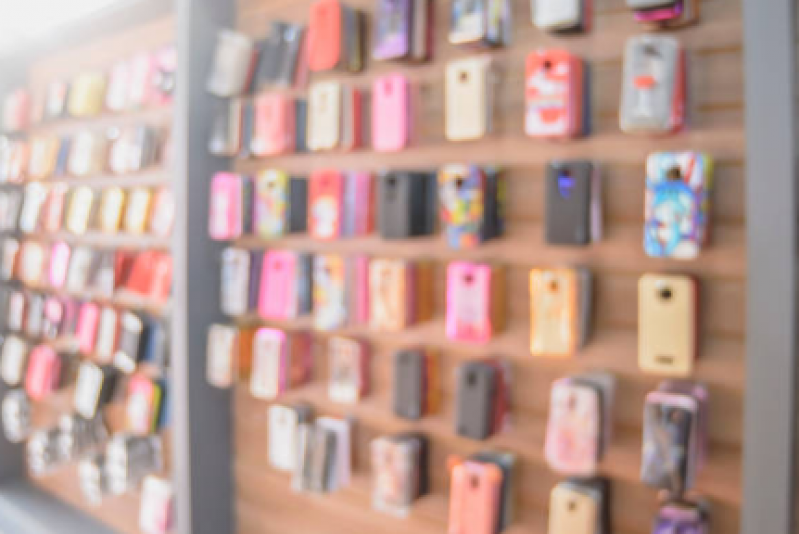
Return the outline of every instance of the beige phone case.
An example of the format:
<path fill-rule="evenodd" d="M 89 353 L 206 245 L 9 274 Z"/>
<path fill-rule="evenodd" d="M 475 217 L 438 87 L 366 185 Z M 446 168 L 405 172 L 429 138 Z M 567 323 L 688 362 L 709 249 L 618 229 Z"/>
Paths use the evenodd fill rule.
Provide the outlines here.
<path fill-rule="evenodd" d="M 447 138 L 452 141 L 462 141 L 482 138 L 489 133 L 491 128 L 490 81 L 491 59 L 483 56 L 479 56 L 451 62 L 447 65 L 445 77 L 446 86 L 445 91 L 445 133 Z"/>
<path fill-rule="evenodd" d="M 77 235 L 83 234 L 87 231 L 92 211 L 94 199 L 94 194 L 91 188 L 85 186 L 81 186 L 74 189 L 71 194 L 66 221 L 66 230 Z"/>
<path fill-rule="evenodd" d="M 104 233 L 114 234 L 118 232 L 121 224 L 122 217 L 125 200 L 125 192 L 120 188 L 114 187 L 103 190 L 100 203 L 100 214 L 99 223 L 100 231 Z"/>
<path fill-rule="evenodd" d="M 600 520 L 600 512 L 598 504 L 589 495 L 581 493 L 563 485 L 558 485 L 552 490 L 550 498 L 549 523 L 548 534 L 595 534 Z"/>
<path fill-rule="evenodd" d="M 128 195 L 128 205 L 125 211 L 124 228 L 126 232 L 134 234 L 141 234 L 146 231 L 147 223 L 149 217 L 152 194 L 150 190 L 146 188 L 139 187 L 131 190 Z"/>
<path fill-rule="evenodd" d="M 696 351 L 697 327 L 697 285 L 695 280 L 687 276 L 646 274 L 639 281 L 639 366 L 643 371 L 663 375 L 678 377 L 686 377 L 692 373 Z"/>
<path fill-rule="evenodd" d="M 531 320 L 531 353 L 536 356 L 570 357 L 579 348 L 581 335 L 579 322 L 580 318 L 579 304 L 580 300 L 579 274 L 575 269 L 533 269 L 530 274 Z"/>
<path fill-rule="evenodd" d="M 332 150 L 338 147 L 341 141 L 342 87 L 340 82 L 320 82 L 311 86 L 309 90 L 308 129 L 308 137 L 307 142 L 309 150 L 313 151 Z"/>

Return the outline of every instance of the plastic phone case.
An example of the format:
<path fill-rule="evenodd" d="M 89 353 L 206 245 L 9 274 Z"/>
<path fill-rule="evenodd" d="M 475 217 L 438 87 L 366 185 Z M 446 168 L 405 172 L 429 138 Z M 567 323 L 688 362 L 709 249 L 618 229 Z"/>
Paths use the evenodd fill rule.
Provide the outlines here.
<path fill-rule="evenodd" d="M 492 127 L 488 117 L 492 114 L 489 86 L 492 83 L 490 79 L 491 58 L 480 56 L 450 62 L 446 67 L 445 78 L 445 133 L 448 140 L 455 141 L 462 141 L 479 139 L 487 135 Z"/>
<path fill-rule="evenodd" d="M 347 323 L 345 261 L 343 257 L 331 255 L 316 255 L 314 259 L 313 292 L 314 325 L 319 330 L 331 330 L 342 327 Z"/>

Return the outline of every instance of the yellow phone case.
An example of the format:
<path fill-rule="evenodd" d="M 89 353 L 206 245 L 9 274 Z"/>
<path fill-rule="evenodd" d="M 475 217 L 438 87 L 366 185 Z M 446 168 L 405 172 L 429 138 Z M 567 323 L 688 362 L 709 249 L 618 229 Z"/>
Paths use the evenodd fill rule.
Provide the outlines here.
<path fill-rule="evenodd" d="M 487 135 L 491 130 L 490 81 L 491 60 L 487 57 L 479 56 L 451 62 L 446 66 L 445 83 L 445 133 L 448 140 L 455 141 L 461 141 L 478 139 Z"/>

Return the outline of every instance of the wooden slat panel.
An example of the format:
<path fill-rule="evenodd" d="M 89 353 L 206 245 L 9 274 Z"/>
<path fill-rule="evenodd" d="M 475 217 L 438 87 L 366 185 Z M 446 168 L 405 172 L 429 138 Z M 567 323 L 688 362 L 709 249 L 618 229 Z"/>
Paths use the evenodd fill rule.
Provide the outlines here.
<path fill-rule="evenodd" d="M 235 163 L 236 171 L 249 174 L 274 167 L 302 177 L 319 168 L 371 170 L 438 167 L 453 162 L 501 165 L 508 180 L 507 236 L 472 251 L 450 251 L 440 236 L 388 242 L 375 237 L 323 242 L 296 235 L 268 242 L 254 238 L 242 238 L 236 244 L 255 250 L 270 248 L 432 260 L 437 263 L 434 320 L 390 336 L 354 326 L 339 332 L 368 339 L 373 351 L 372 376 L 374 393 L 355 406 L 337 406 L 326 395 L 327 364 L 322 344 L 330 334 L 317 334 L 314 383 L 287 394 L 286 399 L 311 401 L 319 414 L 354 415 L 358 423 L 356 445 L 357 475 L 353 487 L 325 497 L 292 494 L 287 477 L 270 469 L 266 460 L 266 403 L 249 397 L 245 385 L 237 388 L 235 412 L 239 532 L 247 534 L 394 531 L 442 532 L 446 530 L 448 479 L 444 466 L 448 455 L 495 447 L 516 452 L 520 459 L 518 520 L 508 533 L 545 533 L 548 493 L 559 478 L 547 469 L 542 451 L 550 384 L 557 378 L 590 369 L 607 369 L 617 375 L 616 434 L 601 471 L 614 482 L 613 531 L 623 534 L 649 533 L 657 504 L 657 493 L 639 482 L 643 397 L 659 384 L 659 377 L 642 375 L 637 366 L 637 279 L 647 271 L 692 274 L 701 281 L 701 349 L 693 377 L 708 385 L 711 399 L 709 436 L 712 451 L 697 484 L 697 493 L 707 496 L 713 505 L 713 534 L 729 534 L 739 529 L 746 295 L 742 28 L 740 0 L 702 0 L 702 22 L 673 33 L 688 51 L 689 127 L 681 135 L 659 138 L 629 136 L 619 132 L 618 117 L 624 42 L 641 31 L 622 0 L 595 0 L 595 28 L 586 35 L 552 36 L 531 26 L 529 0 L 512 0 L 515 15 L 512 47 L 489 52 L 500 69 L 495 132 L 487 139 L 466 143 L 449 143 L 444 136 L 443 74 L 445 62 L 475 54 L 474 50 L 453 47 L 446 42 L 449 1 L 436 1 L 435 61 L 422 65 L 370 62 L 366 72 L 356 75 L 333 73 L 317 75 L 316 79 L 342 79 L 367 91 L 376 77 L 399 70 L 414 83 L 415 138 L 410 149 L 394 154 L 378 154 L 367 148 L 350 153 L 298 154 Z M 647 258 L 642 249 L 644 161 L 652 151 L 688 149 L 708 152 L 716 160 L 712 244 L 696 262 L 676 262 Z M 524 59 L 531 50 L 558 47 L 583 56 L 591 66 L 592 135 L 566 144 L 530 140 L 522 134 Z M 529 353 L 529 301 L 526 275 L 532 266 L 583 264 L 596 273 L 595 331 L 588 345 L 572 360 L 533 359 Z M 553 159 L 592 159 L 602 163 L 606 233 L 602 242 L 586 248 L 551 247 L 544 244 L 544 165 Z M 484 347 L 449 341 L 444 334 L 444 265 L 458 258 L 507 265 L 509 321 L 506 330 Z M 432 495 L 421 500 L 405 522 L 376 514 L 370 509 L 368 440 L 379 435 L 410 429 L 426 432 L 432 439 Z M 482 443 L 460 438 L 453 433 L 454 371 L 459 363 L 492 354 L 508 358 L 514 367 L 513 430 Z M 392 382 L 391 355 L 399 347 L 426 345 L 440 349 L 443 366 L 443 412 L 414 423 L 395 418 L 390 409 Z M 238 29 L 261 39 L 271 19 L 306 22 L 311 0 L 239 0 Z M 309 330 L 312 323 L 307 318 L 270 325 Z M 348 4 L 372 12 L 374 0 L 350 0 Z M 250 316 L 240 324 L 267 324 Z"/>

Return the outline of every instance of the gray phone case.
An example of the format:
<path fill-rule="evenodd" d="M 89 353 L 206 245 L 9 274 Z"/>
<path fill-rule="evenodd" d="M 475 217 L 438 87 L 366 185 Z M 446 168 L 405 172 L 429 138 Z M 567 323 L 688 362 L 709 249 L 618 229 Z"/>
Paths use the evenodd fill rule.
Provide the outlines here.
<path fill-rule="evenodd" d="M 647 34 L 630 38 L 626 44 L 623 78 L 623 92 L 621 105 L 620 122 L 621 129 L 626 132 L 669 132 L 672 128 L 672 116 L 678 63 L 680 55 L 678 42 L 672 37 Z M 652 76 L 655 80 L 653 85 L 647 89 L 638 88 L 636 81 L 643 76 Z"/>
<path fill-rule="evenodd" d="M 456 433 L 460 435 L 478 440 L 487 439 L 491 433 L 493 409 L 493 403 L 497 379 L 495 368 L 483 362 L 468 362 L 458 368 L 457 377 Z"/>
<path fill-rule="evenodd" d="M 548 164 L 546 176 L 546 207 L 545 224 L 546 240 L 548 244 L 561 245 L 588 245 L 592 238 L 591 217 L 593 163 L 588 161 L 565 161 Z"/>
<path fill-rule="evenodd" d="M 405 350 L 397 352 L 394 356 L 394 385 L 393 404 L 395 414 L 400 417 L 413 420 L 418 420 L 423 416 L 424 392 L 424 371 L 425 363 L 423 353 L 418 350 Z"/>

